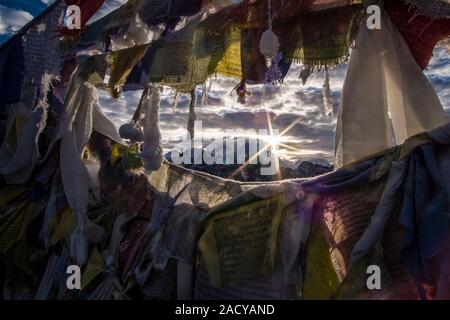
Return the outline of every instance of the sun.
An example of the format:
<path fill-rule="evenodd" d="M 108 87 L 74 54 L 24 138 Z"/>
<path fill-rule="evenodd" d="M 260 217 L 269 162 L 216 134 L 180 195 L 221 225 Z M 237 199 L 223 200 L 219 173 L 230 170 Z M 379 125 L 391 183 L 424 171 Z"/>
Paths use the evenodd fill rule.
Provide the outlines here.
<path fill-rule="evenodd" d="M 276 150 L 277 148 L 281 143 L 281 138 L 280 136 L 276 136 L 271 135 L 267 136 L 259 137 L 263 140 L 268 144 L 270 149 L 272 149 Z"/>

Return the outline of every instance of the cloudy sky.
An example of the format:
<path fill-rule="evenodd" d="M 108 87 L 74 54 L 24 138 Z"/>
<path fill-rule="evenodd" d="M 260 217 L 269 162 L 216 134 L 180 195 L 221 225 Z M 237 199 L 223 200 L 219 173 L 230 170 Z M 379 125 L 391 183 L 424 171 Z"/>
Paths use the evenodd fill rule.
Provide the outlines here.
<path fill-rule="evenodd" d="M 304 87 L 299 78 L 301 66 L 294 64 L 281 87 L 249 86 L 252 93 L 245 106 L 238 104 L 235 96 L 229 95 L 233 88 L 239 81 L 235 79 L 220 77 L 212 80 L 207 104 L 197 109 L 198 117 L 203 123 L 204 133 L 213 136 L 227 129 L 266 129 L 268 114 L 274 127 L 282 131 L 294 121 L 299 121 L 283 138 L 283 142 L 292 148 L 282 150 L 282 156 L 292 161 L 323 158 L 331 161 L 334 148 L 334 136 L 335 116 L 326 116 L 321 113 L 323 103 L 322 88 L 324 75 L 321 71 L 312 75 Z M 0 0 L 0 42 L 4 41 L 22 26 L 44 9 L 53 0 Z M 176 109 L 172 109 L 173 92 L 165 87 L 161 104 L 161 127 L 165 138 L 169 137 L 173 140 L 185 134 L 188 115 L 189 100 L 187 96 L 182 97 Z M 446 49 L 437 48 L 426 73 L 438 94 L 448 114 L 450 115 L 450 57 Z M 130 121 L 140 98 L 141 92 L 126 92 L 118 101 L 112 100 L 107 94 L 101 93 L 100 101 L 106 112 L 118 126 Z M 330 71 L 333 102 L 337 105 L 347 66 L 343 65 Z M 106 14 L 126 0 L 107 0 L 93 20 Z M 173 143 L 166 142 L 165 147 L 170 148 Z"/>

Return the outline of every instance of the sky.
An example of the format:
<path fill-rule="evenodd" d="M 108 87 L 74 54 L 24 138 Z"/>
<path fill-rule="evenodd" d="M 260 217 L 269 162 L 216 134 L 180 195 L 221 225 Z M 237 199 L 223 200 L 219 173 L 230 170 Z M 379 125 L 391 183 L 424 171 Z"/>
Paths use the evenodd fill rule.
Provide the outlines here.
<path fill-rule="evenodd" d="M 227 129 L 267 129 L 267 119 L 269 114 L 273 127 L 282 131 L 294 121 L 299 121 L 283 138 L 283 143 L 290 147 L 281 149 L 281 156 L 289 161 L 325 159 L 332 163 L 334 147 L 335 114 L 331 116 L 324 116 L 321 111 L 323 104 L 322 88 L 324 75 L 322 71 L 314 73 L 304 87 L 299 77 L 302 66 L 293 64 L 282 86 L 248 86 L 252 94 L 245 105 L 237 104 L 237 98 L 229 94 L 239 80 L 231 78 L 219 77 L 212 79 L 211 87 L 206 105 L 197 109 L 198 118 L 202 121 L 204 134 L 214 136 Z M 0 43 L 7 39 L 46 7 L 53 0 L 0 0 Z M 175 111 L 172 107 L 174 94 L 171 89 L 165 88 L 162 95 L 160 116 L 162 136 L 174 140 L 185 135 L 188 117 L 189 97 L 183 95 Z M 450 114 L 450 56 L 445 48 L 436 48 L 433 58 L 425 73 L 436 91 L 449 116 Z M 114 100 L 106 93 L 100 91 L 100 102 L 106 113 L 118 127 L 130 121 L 141 97 L 141 91 L 125 92 L 119 100 Z M 333 101 L 336 111 L 347 68 L 345 64 L 330 70 L 330 80 Z M 107 0 L 91 21 L 92 21 L 110 12 L 126 0 Z M 164 147 L 168 150 L 173 146 L 174 142 L 164 141 Z"/>

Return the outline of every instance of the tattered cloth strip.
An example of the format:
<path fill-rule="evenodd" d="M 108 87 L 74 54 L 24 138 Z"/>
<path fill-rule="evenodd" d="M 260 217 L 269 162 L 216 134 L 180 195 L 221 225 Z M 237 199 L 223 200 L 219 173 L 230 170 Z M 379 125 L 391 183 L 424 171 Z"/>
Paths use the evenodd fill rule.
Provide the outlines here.
<path fill-rule="evenodd" d="M 427 16 L 434 19 L 450 18 L 450 0 L 401 0 L 416 10 L 418 14 Z M 394 2 L 392 1 L 385 1 L 388 2 Z"/>
<path fill-rule="evenodd" d="M 192 0 L 188 1 L 184 0 L 130 0 L 119 8 L 102 18 L 87 26 L 81 35 L 78 45 L 79 50 L 87 49 L 92 50 L 98 50 L 102 52 L 111 50 L 114 40 L 128 38 L 128 40 L 135 38 L 131 33 L 151 33 L 155 27 L 162 28 L 161 26 L 172 21 L 182 16 L 188 16 L 196 14 L 201 8 L 201 0 Z M 151 41 L 143 42 L 139 42 L 132 45 L 139 45 L 146 44 Z M 138 21 L 139 29 L 132 28 Z M 151 37 L 148 39 L 153 41 L 155 37 Z M 130 40 L 127 47 L 132 46 Z"/>
<path fill-rule="evenodd" d="M 110 63 L 109 68 L 110 68 L 109 77 L 108 87 L 113 97 L 117 99 L 118 98 L 123 86 L 126 82 L 126 81 L 134 66 L 142 59 L 145 54 L 146 50 L 148 49 L 148 45 L 142 45 L 119 51 L 114 52 L 108 57 L 112 60 L 107 61 Z"/>
<path fill-rule="evenodd" d="M 207 79 L 208 75 L 213 73 L 216 66 L 223 54 L 223 41 L 226 35 L 222 34 L 218 35 L 208 36 L 202 28 L 199 28 L 201 21 L 201 16 L 196 16 L 183 28 L 171 34 L 157 42 L 154 48 L 155 52 L 150 69 L 145 71 L 149 76 L 149 80 L 163 85 L 171 86 L 178 91 L 183 92 L 189 92 L 194 89 L 197 84 L 203 83 Z"/>
<path fill-rule="evenodd" d="M 149 82 L 149 76 L 147 73 L 151 66 L 153 62 L 154 58 L 156 52 L 153 40 L 159 40 L 155 37 L 152 41 L 149 49 L 141 60 L 133 69 L 130 74 L 124 87 L 124 91 L 135 90 L 144 90 L 147 86 Z M 185 22 L 178 19 L 173 19 L 164 24 L 159 25 L 161 28 L 159 31 L 159 38 L 163 39 L 173 32 L 177 27 L 183 27 Z M 164 30 L 161 29 L 164 25 Z"/>
<path fill-rule="evenodd" d="M 106 0 L 64 0 L 67 6 L 75 5 L 79 7 L 81 15 L 80 18 L 80 27 L 82 28 L 86 25 L 89 20 L 97 11 L 103 4 Z M 70 29 L 64 26 L 58 30 L 61 36 L 67 36 L 76 37 L 79 33 L 81 29 Z"/>
<path fill-rule="evenodd" d="M 59 38 L 54 36 L 60 22 L 63 18 L 66 6 L 62 0 L 61 2 L 39 20 L 33 21 L 33 25 L 27 30 L 23 38 L 25 59 L 25 80 L 35 84 L 36 85 L 40 84 L 45 73 L 52 75 L 55 78 L 59 76 L 60 70 L 66 50 L 61 47 L 61 42 Z"/>
<path fill-rule="evenodd" d="M 328 68 L 325 68 L 324 74 L 323 93 L 323 106 L 322 113 L 326 116 L 331 116 L 333 113 L 333 106 L 334 108 L 330 84 L 330 79 L 329 75 Z"/>
<path fill-rule="evenodd" d="M 20 30 L 19 34 L 3 45 L 0 50 L 0 113 L 5 112 L 5 104 L 25 103 L 31 113 L 38 103 L 42 108 L 45 104 L 48 92 L 53 81 L 58 78 L 67 48 L 62 48 L 60 39 L 55 36 L 55 32 L 61 19 L 62 19 L 66 6 L 62 0 L 59 0 L 37 18 Z M 45 116 L 42 117 L 41 127 L 45 127 Z M 47 108 L 45 105 L 44 110 L 44 115 Z"/>
<path fill-rule="evenodd" d="M 144 141 L 142 154 L 140 155 L 144 162 L 144 166 L 147 170 L 154 171 L 158 170 L 160 168 L 163 161 L 163 150 L 161 142 L 161 130 L 159 124 L 160 92 L 162 88 L 152 85 L 143 93 L 143 104 L 142 104 L 144 116 L 143 122 Z"/>
<path fill-rule="evenodd" d="M 112 38 L 126 35 L 131 25 L 136 19 L 138 7 L 142 0 L 130 0 L 120 7 L 102 18 L 90 24 L 83 30 L 77 43 L 78 50 L 84 49 L 95 50 L 102 52 L 109 51 Z"/>
<path fill-rule="evenodd" d="M 217 73 L 234 76 L 238 78 L 244 77 L 251 83 L 265 83 L 267 67 L 264 57 L 259 51 L 259 45 L 260 37 L 265 28 L 266 16 L 260 17 L 265 21 L 251 24 L 252 28 L 243 28 L 242 24 L 232 24 L 236 21 L 229 15 L 238 7 L 233 7 L 224 9 L 213 15 L 209 16 L 204 20 L 199 16 L 192 18 L 185 27 L 156 42 L 150 49 L 142 64 L 148 67 L 142 71 L 149 75 L 149 81 L 170 86 L 181 92 L 190 92 L 195 86 L 204 82 L 208 76 Z M 279 66 L 284 75 L 291 65 L 285 61 L 296 60 L 311 64 L 330 65 L 345 61 L 352 38 L 352 26 L 360 11 L 360 6 L 346 6 L 341 8 L 331 9 L 332 13 L 325 11 L 295 15 L 296 11 L 290 13 L 288 21 L 274 18 L 274 31 L 280 39 L 282 51 L 284 58 L 279 62 Z M 316 33 L 325 25 L 329 25 L 325 32 Z M 258 12 L 262 9 L 258 7 L 252 10 Z M 220 26 L 216 23 L 221 20 Z"/>
<path fill-rule="evenodd" d="M 3 61 L 8 65 L 2 65 L 0 78 L 11 76 L 11 72 L 19 72 L 7 81 L 16 87 L 9 93 L 2 91 L 9 88 L 2 82 L 1 95 L 5 102 L 14 103 L 9 107 L 13 109 L 20 105 L 26 108 L 21 111 L 26 111 L 30 121 L 25 135 L 21 136 L 22 132 L 17 132 L 18 138 L 22 140 L 21 147 L 16 149 L 19 161 L 14 161 L 8 169 L 4 162 L 2 167 L 4 174 L 10 174 L 21 167 L 24 171 L 16 176 L 17 181 L 27 179 L 40 155 L 38 146 L 40 136 L 46 128 L 49 104 L 47 100 L 52 85 L 60 77 L 60 71 L 69 48 L 63 46 L 61 40 L 55 36 L 55 31 L 63 17 L 67 5 L 62 1 L 58 1 L 44 13 L 21 30 L 21 36 L 16 38 L 2 47 L 2 56 L 12 49 L 18 54 L 14 63 L 9 64 L 7 60 Z M 35 146 L 30 145 L 31 140 L 35 141 Z M 22 42 L 20 47 L 17 41 Z M 19 148 L 24 148 L 21 152 Z"/>
<path fill-rule="evenodd" d="M 450 36 L 450 16 L 444 19 L 429 18 L 422 15 L 417 15 L 413 12 L 404 4 L 399 0 L 395 1 L 385 1 L 385 10 L 388 12 L 390 17 L 403 36 L 410 49 L 412 54 L 419 65 L 423 69 L 427 68 L 428 63 L 432 56 L 436 44 Z M 428 1 L 422 1 L 433 6 L 433 2 L 442 2 L 440 1 Z M 450 1 L 447 5 L 450 14 Z"/>
<path fill-rule="evenodd" d="M 178 91 L 188 93 L 198 84 L 205 82 L 208 76 L 214 73 L 217 65 L 227 48 L 235 44 L 234 48 L 239 50 L 240 42 L 240 33 L 228 34 L 207 35 L 203 29 L 198 27 L 201 21 L 201 17 L 195 17 L 183 28 L 175 32 L 167 34 L 165 38 L 158 41 L 149 49 L 145 57 L 133 71 L 132 75 L 127 84 L 128 89 L 138 88 L 150 82 L 171 86 Z M 240 61 L 236 62 L 236 56 L 228 55 L 226 62 L 220 65 L 220 69 L 229 74 L 234 74 L 240 77 L 241 70 L 240 65 Z"/>
<path fill-rule="evenodd" d="M 188 122 L 187 126 L 187 130 L 189 134 L 189 139 L 194 139 L 195 135 L 195 121 L 197 120 L 197 116 L 195 111 L 197 99 L 196 95 L 196 91 L 194 88 L 191 92 L 191 99 L 189 109 Z"/>
<path fill-rule="evenodd" d="M 107 90 L 111 95 L 115 99 L 119 98 L 122 88 L 131 72 L 133 68 L 142 58 L 145 54 L 148 48 L 148 45 L 143 45 L 117 51 L 107 54 L 96 55 L 80 61 L 79 71 L 82 78 L 90 84 Z M 104 81 L 109 77 L 106 84 Z"/>
<path fill-rule="evenodd" d="M 88 252 L 87 251 L 88 245 L 86 237 L 86 233 L 91 226 L 87 218 L 86 213 L 88 206 L 89 182 L 89 176 L 86 167 L 81 158 L 83 150 L 88 142 L 91 135 L 94 130 L 116 141 L 121 141 L 113 123 L 105 116 L 99 104 L 96 92 L 94 87 L 86 83 L 79 77 L 75 76 L 64 107 L 64 112 L 59 120 L 56 132 L 53 141 L 61 140 L 60 165 L 62 180 L 68 203 L 75 213 L 78 221 L 76 229 L 72 236 L 71 243 L 71 256 L 79 265 L 83 265 L 86 261 Z"/>
<path fill-rule="evenodd" d="M 286 59 L 302 62 L 309 66 L 322 66 L 326 65 L 331 66 L 344 62 L 348 59 L 349 49 L 352 44 L 358 26 L 361 9 L 359 6 L 348 6 L 346 7 L 338 8 L 306 14 L 300 13 L 294 16 L 289 20 L 281 25 L 274 25 L 274 30 L 280 40 L 281 46 L 281 51 Z"/>

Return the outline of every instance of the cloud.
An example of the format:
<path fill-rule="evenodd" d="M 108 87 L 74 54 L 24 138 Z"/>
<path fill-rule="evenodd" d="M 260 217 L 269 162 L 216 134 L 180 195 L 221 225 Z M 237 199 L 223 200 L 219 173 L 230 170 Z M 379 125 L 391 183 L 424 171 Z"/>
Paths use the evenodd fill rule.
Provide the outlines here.
<path fill-rule="evenodd" d="M 334 141 L 336 118 L 323 115 L 321 111 L 323 102 L 322 89 L 324 72 L 316 72 L 309 78 L 307 84 L 303 86 L 299 77 L 302 66 L 293 65 L 281 87 L 267 87 L 263 85 L 249 86 L 253 94 L 245 105 L 238 104 L 235 96 L 229 94 L 240 80 L 231 78 L 219 77 L 213 80 L 207 104 L 196 109 L 198 117 L 203 123 L 203 130 L 209 135 L 214 135 L 231 128 L 238 129 L 262 129 L 267 128 L 267 112 L 274 127 L 282 131 L 296 121 L 298 122 L 286 134 L 287 143 L 292 149 L 282 149 L 282 155 L 286 158 L 294 161 L 300 159 L 305 160 L 323 158 L 332 162 L 334 151 Z M 175 145 L 167 139 L 175 139 L 183 136 L 186 131 L 188 115 L 189 95 L 183 95 L 175 112 L 172 111 L 173 91 L 166 87 L 162 95 L 160 116 L 162 133 L 166 139 L 164 145 L 167 151 Z M 446 50 L 438 48 L 426 72 L 429 79 L 450 115 L 450 70 L 448 66 L 450 58 Z M 118 126 L 130 120 L 139 101 L 141 92 L 126 92 L 118 101 L 112 100 L 106 93 L 102 93 L 101 102 L 107 113 Z M 330 77 L 333 102 L 335 106 L 335 115 L 338 107 L 342 87 L 347 69 L 346 64 L 330 70 Z M 200 97 L 201 89 L 196 93 Z"/>
<path fill-rule="evenodd" d="M 335 115 L 330 117 L 323 115 L 321 111 L 323 102 L 322 89 L 324 75 L 323 71 L 312 74 L 304 87 L 299 77 L 302 66 L 293 64 L 282 86 L 278 87 L 267 87 L 263 85 L 248 86 L 252 94 L 245 105 L 237 104 L 237 97 L 229 94 L 240 79 L 220 77 L 213 79 L 207 104 L 196 109 L 198 117 L 203 123 L 204 132 L 213 135 L 230 128 L 241 129 L 258 129 L 267 127 L 267 112 L 274 127 L 281 131 L 296 121 L 298 122 L 285 134 L 289 146 L 297 149 L 283 150 L 284 156 L 292 160 L 314 158 L 325 158 L 331 160 L 334 150 L 334 139 Z M 166 88 L 162 94 L 160 118 L 163 137 L 175 139 L 185 135 L 188 117 L 189 95 L 183 95 L 175 111 L 171 108 L 174 95 L 172 89 Z M 437 48 L 428 68 L 425 72 L 450 116 L 450 56 L 444 48 Z M 140 99 L 141 91 L 125 92 L 119 100 L 112 100 L 105 91 L 100 93 L 100 101 L 105 111 L 118 127 L 131 119 Z M 18 30 L 32 18 L 31 14 L 21 10 L 0 6 L 0 36 L 9 35 Z M 330 70 L 332 97 L 336 113 L 347 68 L 345 64 Z M 91 22 L 104 16 L 124 4 L 127 0 L 106 0 Z M 164 147 L 168 150 L 175 144 L 166 140 Z M 42 3 L 51 4 L 54 0 L 41 0 Z M 196 92 L 200 101 L 201 88 Z"/>
<path fill-rule="evenodd" d="M 0 35 L 10 35 L 18 31 L 27 23 L 34 18 L 30 13 L 21 10 L 17 10 L 0 5 Z"/>

